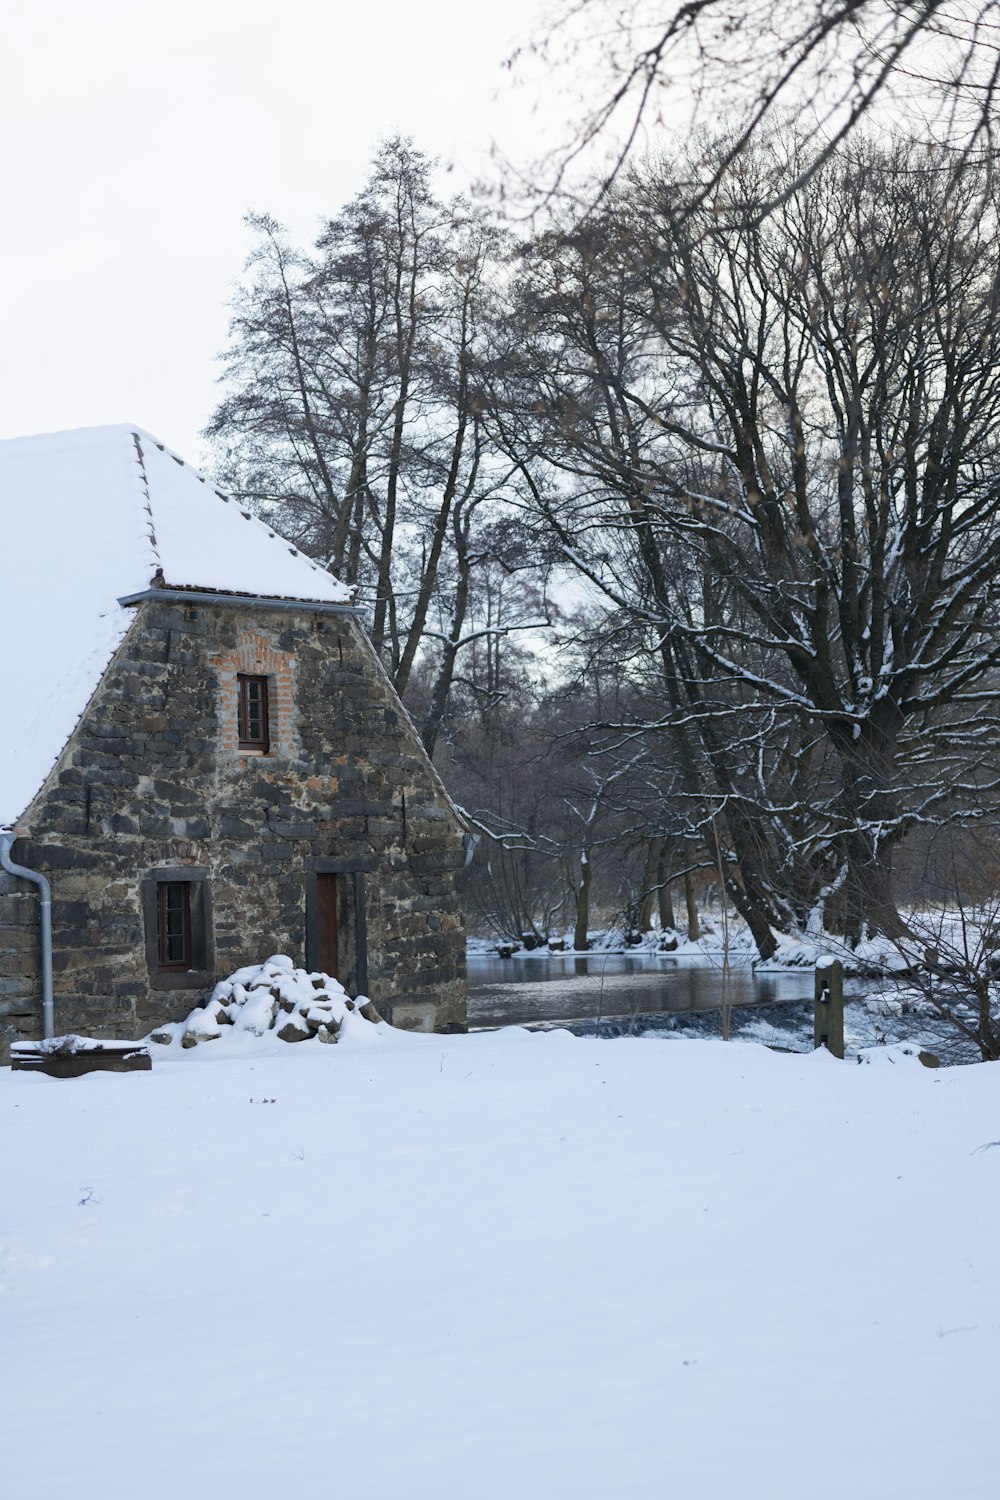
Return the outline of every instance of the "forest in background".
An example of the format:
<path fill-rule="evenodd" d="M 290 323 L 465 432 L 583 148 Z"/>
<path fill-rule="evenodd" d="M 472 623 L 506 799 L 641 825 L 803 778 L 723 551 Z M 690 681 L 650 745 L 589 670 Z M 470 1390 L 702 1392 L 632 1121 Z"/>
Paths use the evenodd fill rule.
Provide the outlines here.
<path fill-rule="evenodd" d="M 988 159 L 883 130 L 859 130 L 822 143 L 791 121 L 779 131 L 721 133 L 621 162 L 584 206 L 551 198 L 543 215 L 513 231 L 493 206 L 441 195 L 432 163 L 407 139 L 384 142 L 361 192 L 326 221 L 313 246 L 298 246 L 266 215 L 250 219 L 254 246 L 235 300 L 220 403 L 208 429 L 220 479 L 359 593 L 374 644 L 452 791 L 483 841 L 469 877 L 470 920 L 499 935 L 586 934 L 596 909 L 627 931 L 676 924 L 675 902 L 691 913 L 699 887 L 724 891 L 767 958 L 779 932 L 831 931 L 853 944 L 872 931 L 901 935 L 900 901 L 987 895 L 995 877 L 986 829 L 997 798 L 998 407 L 1000 392 L 996 195 Z"/>

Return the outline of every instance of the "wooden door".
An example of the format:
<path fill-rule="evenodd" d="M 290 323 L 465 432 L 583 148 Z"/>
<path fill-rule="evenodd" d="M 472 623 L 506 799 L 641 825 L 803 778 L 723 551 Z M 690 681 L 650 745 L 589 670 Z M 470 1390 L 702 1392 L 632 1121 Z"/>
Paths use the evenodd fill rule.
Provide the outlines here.
<path fill-rule="evenodd" d="M 316 879 L 316 970 L 340 979 L 338 918 L 339 880 L 336 874 L 317 874 Z"/>

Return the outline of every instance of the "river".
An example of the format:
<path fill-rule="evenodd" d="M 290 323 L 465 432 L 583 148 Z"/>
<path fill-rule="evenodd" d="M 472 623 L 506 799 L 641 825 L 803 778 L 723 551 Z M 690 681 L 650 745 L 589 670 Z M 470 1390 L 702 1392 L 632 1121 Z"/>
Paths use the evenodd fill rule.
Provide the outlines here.
<path fill-rule="evenodd" d="M 607 1017 L 628 1018 L 718 1010 L 722 1003 L 723 980 L 721 958 L 694 961 L 657 954 L 544 954 L 503 959 L 470 954 L 468 962 L 468 1018 L 472 1028 L 557 1021 L 579 1021 Z M 729 985 L 731 1003 L 741 1008 L 812 1001 L 814 980 L 811 968 L 758 974 L 745 959 L 731 966 Z"/>

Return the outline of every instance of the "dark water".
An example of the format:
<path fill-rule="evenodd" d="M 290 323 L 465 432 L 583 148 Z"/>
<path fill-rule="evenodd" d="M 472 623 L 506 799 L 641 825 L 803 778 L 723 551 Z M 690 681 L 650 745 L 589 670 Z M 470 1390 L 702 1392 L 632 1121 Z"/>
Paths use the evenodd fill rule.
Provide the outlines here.
<path fill-rule="evenodd" d="M 468 1013 L 470 1026 L 492 1026 L 535 1022 L 711 1011 L 721 1007 L 723 996 L 722 963 L 699 963 L 650 955 L 551 955 L 509 959 L 468 957 Z M 747 962 L 732 963 L 729 978 L 729 1000 L 735 1006 L 757 1006 L 793 1002 L 813 1002 L 813 973 L 807 969 L 757 976 Z"/>

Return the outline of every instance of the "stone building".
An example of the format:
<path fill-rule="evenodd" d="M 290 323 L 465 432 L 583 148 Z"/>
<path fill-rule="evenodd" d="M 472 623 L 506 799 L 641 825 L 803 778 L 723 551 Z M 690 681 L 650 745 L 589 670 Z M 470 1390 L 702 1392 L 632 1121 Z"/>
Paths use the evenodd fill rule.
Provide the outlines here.
<path fill-rule="evenodd" d="M 141 430 L 111 426 L 0 443 L 0 528 L 4 601 L 0 662 L 5 727 L 0 742 L 0 856 L 23 873 L 0 872 L 0 1032 L 8 1039 L 41 1034 L 45 993 L 42 878 L 51 886 L 51 1000 L 55 1031 L 133 1038 L 203 1001 L 217 977 L 281 951 L 306 967 L 334 973 L 351 993 L 367 992 L 394 1024 L 417 1029 L 461 1029 L 465 1022 L 464 933 L 455 885 L 468 835 L 365 635 L 349 590 Z"/>

